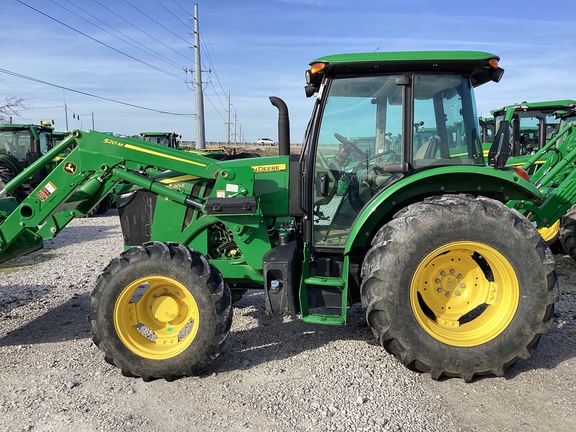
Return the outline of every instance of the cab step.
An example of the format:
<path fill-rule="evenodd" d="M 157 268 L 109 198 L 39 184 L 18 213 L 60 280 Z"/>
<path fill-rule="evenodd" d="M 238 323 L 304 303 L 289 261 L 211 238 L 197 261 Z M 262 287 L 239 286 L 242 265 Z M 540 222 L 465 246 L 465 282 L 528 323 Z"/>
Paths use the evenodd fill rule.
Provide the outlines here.
<path fill-rule="evenodd" d="M 316 276 L 303 277 L 300 289 L 300 307 L 303 321 L 316 324 L 333 325 L 345 325 L 348 302 L 348 287 L 347 280 L 341 277 Z M 335 313 L 331 314 L 323 313 L 310 313 L 310 308 L 333 308 Z M 343 275 L 348 275 L 348 257 L 344 257 Z M 316 299 L 319 297 L 322 304 L 316 304 Z M 312 298 L 308 296 L 316 295 Z"/>

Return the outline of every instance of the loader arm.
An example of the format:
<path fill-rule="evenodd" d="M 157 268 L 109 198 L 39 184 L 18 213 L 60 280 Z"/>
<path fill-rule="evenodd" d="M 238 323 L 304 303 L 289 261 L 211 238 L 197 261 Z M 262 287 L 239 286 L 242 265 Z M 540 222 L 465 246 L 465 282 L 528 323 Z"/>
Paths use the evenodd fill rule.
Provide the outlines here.
<path fill-rule="evenodd" d="M 5 186 L 4 190 L 0 192 L 0 197 L 10 193 L 56 157 L 65 155 L 60 163 L 39 185 L 35 190 L 18 205 L 11 197 L 0 199 L 0 262 L 42 247 L 42 240 L 52 238 L 59 232 L 75 217 L 85 215 L 120 182 L 149 190 L 164 198 L 186 206 L 192 206 L 208 213 L 216 210 L 220 214 L 254 214 L 257 210 L 256 200 L 253 196 L 253 172 L 249 167 L 224 170 L 216 161 L 210 158 L 155 145 L 141 140 L 117 137 L 92 131 L 88 132 L 75 131 L 72 135 L 44 155 Z M 160 170 L 169 170 L 176 174 L 215 180 L 215 189 L 224 191 L 232 189 L 226 186 L 230 181 L 234 181 L 234 194 L 226 194 L 211 198 L 194 198 L 182 190 L 155 180 L 151 175 Z M 236 204 L 238 198 L 243 198 L 242 205 L 228 205 L 231 197 Z"/>
<path fill-rule="evenodd" d="M 574 123 L 570 121 L 543 147 L 525 162 L 522 168 L 528 171 L 539 161 L 545 161 L 531 177 L 531 182 L 542 191 L 545 199 L 538 204 L 530 201 L 511 201 L 508 205 L 517 209 L 523 213 L 540 228 L 548 228 L 559 222 L 562 217 L 574 204 L 576 197 L 576 171 L 573 166 L 576 161 L 576 129 Z M 548 158 L 547 153 L 552 154 Z"/>

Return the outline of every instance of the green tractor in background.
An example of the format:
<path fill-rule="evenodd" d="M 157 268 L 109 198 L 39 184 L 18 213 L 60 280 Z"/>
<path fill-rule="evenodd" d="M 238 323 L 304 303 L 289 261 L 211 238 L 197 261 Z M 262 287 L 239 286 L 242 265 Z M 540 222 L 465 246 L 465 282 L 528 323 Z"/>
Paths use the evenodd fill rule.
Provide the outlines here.
<path fill-rule="evenodd" d="M 553 132 L 544 139 L 540 138 L 541 148 L 529 155 L 508 158 L 524 171 L 530 173 L 530 180 L 536 187 L 540 189 L 544 197 L 544 201 L 538 204 L 528 201 L 512 201 L 507 204 L 517 209 L 528 217 L 537 227 L 542 236 L 547 243 L 555 246 L 557 239 L 564 251 L 576 261 L 576 172 L 575 168 L 576 158 L 576 103 L 570 102 L 554 112 L 554 122 L 547 122 L 546 130 L 541 124 L 540 131 L 547 130 Z M 515 129 L 506 119 L 500 123 L 502 127 L 496 134 L 495 139 L 504 142 L 514 142 L 510 137 Z M 509 151 L 505 149 L 500 151 Z"/>
<path fill-rule="evenodd" d="M 493 118 L 481 118 L 480 122 L 486 156 L 494 139 L 494 135 L 501 123 L 505 121 L 509 128 L 510 144 L 510 152 L 508 165 L 521 166 L 557 134 L 560 129 L 560 118 L 558 113 L 566 110 L 570 110 L 576 106 L 576 100 L 552 100 L 554 101 L 524 102 L 503 107 L 491 111 Z M 530 174 L 543 164 L 544 160 L 539 160 L 532 165 Z"/>
<path fill-rule="evenodd" d="M 546 329 L 558 294 L 553 256 L 531 221 L 505 204 L 511 201 L 533 204 L 536 213 L 544 195 L 515 168 L 507 166 L 505 155 L 496 145 L 490 153 L 494 168 L 485 164 L 473 89 L 491 81 L 498 82 L 503 74 L 498 57 L 488 52 L 379 52 L 326 56 L 311 62 L 307 75 L 306 96 L 316 98 L 301 154 L 291 154 L 288 110 L 281 98 L 269 98 L 278 111 L 278 155 L 219 159 L 146 142 L 136 139 L 115 137 L 91 131 L 74 133 L 6 185 L 4 193 L 11 193 L 55 156 L 65 154 L 65 158 L 20 205 L 9 198 L 0 199 L 0 261 L 42 246 L 42 240 L 53 237 L 75 217 L 86 213 L 121 182 L 127 187 L 116 199 L 126 250 L 103 270 L 92 293 L 89 319 L 96 345 L 105 352 L 105 359 L 128 376 L 171 379 L 197 374 L 219 355 L 230 331 L 234 300 L 250 289 L 261 290 L 269 315 L 298 314 L 307 324 L 346 325 L 348 307 L 360 302 L 368 325 L 378 342 L 409 369 L 431 374 L 432 378 L 459 377 L 468 382 L 481 375 L 503 375 L 519 359 L 528 359 Z"/>
<path fill-rule="evenodd" d="M 530 177 L 530 180 L 540 188 L 546 196 L 569 193 L 570 185 L 564 180 L 574 168 L 570 153 L 574 145 L 573 131 L 571 127 L 565 128 L 575 117 L 576 100 L 553 100 L 537 102 L 524 102 L 507 106 L 491 111 L 493 119 L 480 119 L 483 136 L 492 138 L 490 142 L 482 141 L 486 157 L 493 141 L 505 139 L 509 141 L 507 165 L 524 168 Z M 548 215 L 538 224 L 539 232 L 548 244 L 555 247 L 559 241 L 564 244 L 561 237 L 571 238 L 573 229 L 566 230 L 563 226 L 565 221 L 561 216 L 555 213 L 559 210 L 554 208 L 553 215 Z M 553 169 L 555 175 L 544 175 Z M 543 172 L 537 172 L 541 167 L 545 167 Z M 511 206 L 518 206 L 518 203 L 512 202 Z M 552 209 L 549 203 L 546 208 Z M 571 204 L 576 204 L 576 199 Z M 561 206 L 566 210 L 566 205 Z M 564 232 L 564 237 L 559 233 Z M 560 192 L 555 190 L 561 188 Z"/>
<path fill-rule="evenodd" d="M 50 122 L 40 122 L 40 124 L 0 124 L 0 182 L 6 184 L 19 174 L 54 146 L 53 137 L 53 128 Z M 49 164 L 25 182 L 17 189 L 11 193 L 19 202 L 33 190 L 53 168 L 57 161 L 53 163 Z"/>
<path fill-rule="evenodd" d="M 174 132 L 141 132 L 140 135 L 144 141 L 155 143 L 164 146 L 171 148 L 179 148 L 181 136 Z"/>

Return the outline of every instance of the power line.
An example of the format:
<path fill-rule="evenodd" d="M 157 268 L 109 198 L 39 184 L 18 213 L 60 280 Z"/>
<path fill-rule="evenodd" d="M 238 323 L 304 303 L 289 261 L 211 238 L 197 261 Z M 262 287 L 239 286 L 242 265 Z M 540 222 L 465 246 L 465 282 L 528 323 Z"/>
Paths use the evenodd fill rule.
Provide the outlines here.
<path fill-rule="evenodd" d="M 116 100 L 100 96 L 52 83 L 35 78 L 31 77 L 4 69 L 0 69 L 0 73 L 4 73 L 16 77 L 47 85 L 69 91 L 91 97 L 123 105 L 154 112 L 171 115 L 180 116 L 195 116 L 195 113 L 177 113 L 159 110 Z"/>
<path fill-rule="evenodd" d="M 170 59 L 145 46 L 123 32 L 103 21 L 88 11 L 77 5 L 69 0 L 64 0 L 67 2 L 99 22 L 101 22 L 105 25 L 135 43 L 132 43 L 112 33 L 96 23 L 76 13 L 67 7 L 55 2 L 54 0 L 49 0 L 53 3 L 66 10 L 72 14 L 95 26 L 101 30 L 143 52 L 146 54 L 151 55 L 159 60 L 164 61 L 180 69 L 181 69 L 181 66 Z"/>
<path fill-rule="evenodd" d="M 222 84 L 216 68 L 214 66 L 214 61 L 212 60 L 210 39 L 205 37 L 206 29 L 201 25 L 201 30 L 200 37 L 204 52 L 207 59 L 211 75 L 213 74 L 224 96 L 226 93 Z M 221 99 L 217 89 L 213 82 L 211 81 L 208 83 L 211 84 L 214 89 L 214 93 L 220 105 L 226 113 L 227 109 Z M 189 29 L 192 29 L 185 22 L 181 20 L 174 14 L 163 4 L 159 0 L 155 0 L 160 4 L 183 24 Z M 206 97 L 219 116 L 226 121 L 226 120 L 222 114 L 207 95 L 205 94 Z M 194 15 L 180 5 L 176 0 L 172 0 L 181 10 L 189 16 L 193 16 Z M 208 43 L 205 42 L 207 38 Z"/>
<path fill-rule="evenodd" d="M 175 18 L 183 24 L 190 30 L 193 30 L 193 28 L 189 26 L 188 25 L 185 21 L 182 20 L 175 14 L 163 4 L 158 0 L 155 1 L 159 4 Z"/>
<path fill-rule="evenodd" d="M 88 35 L 84 33 L 45 13 L 27 4 L 21 0 L 17 0 L 18 2 L 31 9 L 62 25 L 92 40 L 102 45 L 115 51 L 116 52 L 132 59 L 151 68 L 163 73 L 181 80 L 181 77 L 159 68 L 149 63 L 143 61 L 133 56 L 115 48 Z"/>
<path fill-rule="evenodd" d="M 167 48 L 181 56 L 191 61 L 194 60 L 190 58 L 177 51 L 168 45 L 159 40 L 145 31 L 141 29 L 130 21 L 126 19 L 109 8 L 97 0 L 92 0 L 122 20 L 136 29 Z"/>
<path fill-rule="evenodd" d="M 123 1 L 133 8 L 141 14 L 145 16 L 152 21 L 167 31 L 183 41 L 187 43 L 188 43 L 188 41 L 184 39 L 177 34 L 173 32 L 168 28 L 163 25 L 147 14 L 143 12 L 143 11 L 132 4 L 129 1 L 125 0 Z"/>

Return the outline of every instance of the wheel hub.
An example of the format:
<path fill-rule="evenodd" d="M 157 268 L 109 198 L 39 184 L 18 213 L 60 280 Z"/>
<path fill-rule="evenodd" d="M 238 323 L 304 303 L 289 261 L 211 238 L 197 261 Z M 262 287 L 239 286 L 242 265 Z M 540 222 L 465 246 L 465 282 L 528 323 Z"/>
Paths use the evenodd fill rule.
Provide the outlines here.
<path fill-rule="evenodd" d="M 446 274 L 446 272 L 442 271 L 439 278 L 435 280 L 439 285 L 441 290 L 447 293 L 452 293 L 460 287 L 461 289 L 460 279 L 462 279 L 462 275 L 455 276 L 455 270 L 451 269 L 450 273 Z M 459 295 L 459 291 L 456 291 L 456 294 Z"/>
<path fill-rule="evenodd" d="M 152 304 L 152 312 L 155 319 L 161 322 L 167 323 L 171 321 L 177 317 L 179 312 L 179 308 L 178 303 L 173 297 L 164 295 L 163 296 L 157 297 Z"/>

